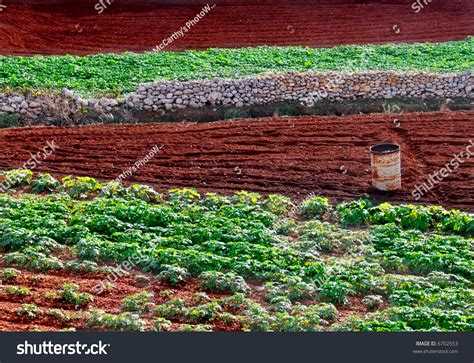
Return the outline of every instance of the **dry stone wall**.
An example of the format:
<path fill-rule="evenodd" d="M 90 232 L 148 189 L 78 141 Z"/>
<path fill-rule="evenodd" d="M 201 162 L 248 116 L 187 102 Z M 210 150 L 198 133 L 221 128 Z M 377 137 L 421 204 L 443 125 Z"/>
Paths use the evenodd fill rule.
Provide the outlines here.
<path fill-rule="evenodd" d="M 99 99 L 84 99 L 75 95 L 71 90 L 64 89 L 61 95 L 51 95 L 43 94 L 39 96 L 18 93 L 0 94 L 0 113 L 8 113 L 15 114 L 24 119 L 49 118 L 74 118 L 76 113 L 84 115 L 107 115 L 115 112 L 146 111 L 161 113 L 190 107 L 197 108 L 212 105 L 240 107 L 286 101 L 295 101 L 312 104 L 324 99 L 337 101 L 363 99 L 389 99 L 398 97 L 421 98 L 454 98 L 463 97 L 472 98 L 474 81 L 472 73 L 454 74 L 437 74 L 408 72 L 404 73 L 398 72 L 334 73 L 296 73 L 272 74 L 241 79 L 219 79 L 188 81 L 163 81 L 139 85 L 138 90 L 120 99 L 103 98 Z"/>

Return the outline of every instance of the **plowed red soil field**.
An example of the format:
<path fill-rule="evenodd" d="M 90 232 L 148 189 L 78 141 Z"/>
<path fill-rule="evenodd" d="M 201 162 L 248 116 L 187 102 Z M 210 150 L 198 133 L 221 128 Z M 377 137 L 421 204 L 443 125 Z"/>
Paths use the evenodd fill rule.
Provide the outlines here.
<path fill-rule="evenodd" d="M 220 2 L 210 12 L 183 37 L 173 42 L 165 50 L 202 49 L 213 47 L 238 47 L 262 45 L 301 45 L 325 47 L 343 44 L 460 40 L 474 33 L 474 2 L 467 0 L 438 1 L 430 3 L 417 13 L 411 8 L 412 0 L 385 1 L 286 1 L 282 0 L 255 2 L 241 0 Z M 2 2 L 6 6 L 0 14 L 0 53 L 4 55 L 21 54 L 81 54 L 132 51 L 150 51 L 196 16 L 202 10 L 202 5 L 196 5 L 196 1 L 182 1 L 177 5 L 164 5 L 162 1 L 113 2 L 99 15 L 94 7 L 99 1 L 91 0 L 76 2 L 53 1 L 19 0 Z"/>
<path fill-rule="evenodd" d="M 151 184 L 161 190 L 173 187 L 195 187 L 202 191 L 230 192 L 243 189 L 265 193 L 282 193 L 299 199 L 313 192 L 337 199 L 354 198 L 369 192 L 376 198 L 398 201 L 414 201 L 412 193 L 415 186 L 426 181 L 430 174 L 437 172 L 457 154 L 465 153 L 470 139 L 474 140 L 474 111 L 415 113 L 392 115 L 378 114 L 336 117 L 281 117 L 214 122 L 205 124 L 187 123 L 161 123 L 142 125 L 111 125 L 105 126 L 25 128 L 0 130 L 0 169 L 18 168 L 49 141 L 54 140 L 59 149 L 37 167 L 36 171 L 48 171 L 60 176 L 69 174 L 93 176 L 101 180 L 111 180 L 146 156 L 154 145 L 164 146 L 147 164 L 134 173 L 126 182 L 138 182 Z M 370 184 L 370 156 L 368 151 L 369 145 L 388 141 L 401 144 L 403 156 L 403 190 L 388 196 L 372 191 Z M 474 211 L 474 157 L 467 159 L 465 155 L 458 168 L 421 199 L 421 203 L 434 203 Z"/>

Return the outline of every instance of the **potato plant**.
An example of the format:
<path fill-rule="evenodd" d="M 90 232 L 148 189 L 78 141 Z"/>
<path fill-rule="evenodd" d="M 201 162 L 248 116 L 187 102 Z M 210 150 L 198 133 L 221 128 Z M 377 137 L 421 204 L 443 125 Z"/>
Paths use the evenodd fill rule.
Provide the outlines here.
<path fill-rule="evenodd" d="M 59 270 L 133 278 L 134 286 L 142 288 L 154 283 L 163 288 L 153 296 L 145 291 L 122 299 L 122 314 L 111 314 L 92 310 L 87 316 L 91 328 L 116 330 L 212 330 L 213 323 L 247 331 L 310 331 L 333 330 L 377 331 L 474 330 L 472 291 L 474 284 L 473 215 L 465 212 L 446 210 L 437 206 L 375 204 L 367 198 L 333 205 L 323 197 L 309 198 L 303 205 L 303 217 L 289 197 L 273 195 L 264 198 L 256 193 L 243 191 L 227 197 L 213 193 L 201 194 L 193 189 L 175 189 L 161 195 L 149 186 L 125 187 L 110 183 L 103 185 L 89 178 L 66 178 L 53 193 L 46 189 L 39 194 L 0 194 L 0 252 L 5 267 L 2 271 L 2 282 L 21 284 L 32 279 L 22 269 L 37 271 Z M 75 284 L 67 283 L 57 291 L 42 293 L 48 300 L 70 304 L 82 309 L 94 305 L 93 297 Z M 18 299 L 35 299 L 27 287 L 5 286 L 1 293 Z M 363 309 L 364 318 L 349 318 L 336 323 L 340 309 L 348 309 L 355 304 Z M 61 320 L 69 318 L 62 312 L 45 310 L 44 314 Z M 190 287 L 201 289 L 186 296 L 176 292 Z M 74 255 L 74 259 L 61 259 L 65 253 Z M 152 315 L 156 321 L 147 323 L 145 319 Z M 292 221 L 285 229 L 282 221 Z"/>

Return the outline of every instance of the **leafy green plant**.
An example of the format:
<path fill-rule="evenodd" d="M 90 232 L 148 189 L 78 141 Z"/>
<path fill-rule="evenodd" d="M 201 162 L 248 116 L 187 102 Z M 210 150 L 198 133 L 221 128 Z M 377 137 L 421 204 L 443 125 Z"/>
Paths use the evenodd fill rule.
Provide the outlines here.
<path fill-rule="evenodd" d="M 338 317 L 338 311 L 334 305 L 325 303 L 319 303 L 321 304 L 313 305 L 309 306 L 309 309 L 322 319 L 329 321 L 333 321 L 337 319 Z"/>
<path fill-rule="evenodd" d="M 208 325 L 198 324 L 192 325 L 194 324 L 181 324 L 177 327 L 176 332 L 213 332 L 212 327 Z"/>
<path fill-rule="evenodd" d="M 360 226 L 365 225 L 369 222 L 370 214 L 370 210 L 372 203 L 367 199 L 361 199 L 356 201 L 348 202 L 338 205 L 337 209 L 337 213 L 340 219 L 340 223 L 344 226 Z"/>
<path fill-rule="evenodd" d="M 287 214 L 290 210 L 293 204 L 290 198 L 280 195 L 275 194 L 271 194 L 264 200 L 263 204 L 265 208 L 274 214 L 278 216 L 283 216 Z"/>
<path fill-rule="evenodd" d="M 190 203 L 196 200 L 202 199 L 201 198 L 201 197 L 197 190 L 192 188 L 193 189 L 172 189 L 168 191 L 169 196 L 169 200 L 172 202 L 186 203 Z"/>
<path fill-rule="evenodd" d="M 248 292 L 250 289 L 242 277 L 232 273 L 223 273 L 215 271 L 203 272 L 199 277 L 201 280 L 201 287 L 206 290 L 213 292 Z"/>
<path fill-rule="evenodd" d="M 185 283 L 189 280 L 190 276 L 187 270 L 178 266 L 166 265 L 162 265 L 162 271 L 158 275 L 159 280 L 168 284 L 172 286 L 177 286 Z"/>
<path fill-rule="evenodd" d="M 367 309 L 372 310 L 377 308 L 381 306 L 383 302 L 383 300 L 382 296 L 378 295 L 367 295 L 362 301 L 362 302 L 366 307 Z"/>
<path fill-rule="evenodd" d="M 307 283 L 297 278 L 292 277 L 290 278 L 285 278 L 281 281 L 277 282 L 270 282 L 265 285 L 265 289 L 267 293 L 265 297 L 266 300 L 271 301 L 276 297 L 283 296 L 287 297 L 290 301 L 297 301 L 301 300 L 310 299 L 314 297 L 316 291 L 316 287 L 312 283 Z"/>
<path fill-rule="evenodd" d="M 167 319 L 171 319 L 182 318 L 186 317 L 187 310 L 187 306 L 184 300 L 177 298 L 173 298 L 165 303 L 166 304 L 157 305 L 154 311 L 155 315 Z"/>
<path fill-rule="evenodd" d="M 93 178 L 87 177 L 77 177 L 67 176 L 62 179 L 62 187 L 72 198 L 85 199 L 89 197 L 91 193 L 99 190 L 102 188 L 102 184 L 98 182 Z"/>
<path fill-rule="evenodd" d="M 26 287 L 11 286 L 7 286 L 3 288 L 4 292 L 8 295 L 18 297 L 23 297 L 31 295 L 31 290 Z"/>
<path fill-rule="evenodd" d="M 215 301 L 209 303 L 188 308 L 186 312 L 186 316 L 192 323 L 196 322 L 203 323 L 213 321 L 219 318 L 221 313 L 223 310 L 221 306 Z"/>
<path fill-rule="evenodd" d="M 84 312 L 70 312 L 64 311 L 60 309 L 54 308 L 50 308 L 44 312 L 45 315 L 52 318 L 60 321 L 64 323 L 68 323 L 80 320 L 84 318 L 86 313 Z"/>
<path fill-rule="evenodd" d="M 331 207 L 327 198 L 316 196 L 317 197 L 312 197 L 304 201 L 301 206 L 301 215 L 310 218 L 322 218 L 324 214 L 330 211 Z"/>
<path fill-rule="evenodd" d="M 54 256 L 48 257 L 44 253 L 33 250 L 24 250 L 24 252 L 15 252 L 6 254 L 3 258 L 4 262 L 8 265 L 16 265 L 27 268 L 33 270 L 45 271 L 50 270 L 59 270 L 63 268 L 63 264 L 61 260 Z"/>
<path fill-rule="evenodd" d="M 35 179 L 32 180 L 31 185 L 31 192 L 36 193 L 52 192 L 56 190 L 60 187 L 60 182 L 51 175 L 47 173 L 43 173 L 45 174 L 38 174 Z"/>
<path fill-rule="evenodd" d="M 144 331 L 146 324 L 144 320 L 140 319 L 139 315 L 128 312 L 117 314 L 112 314 L 106 313 L 101 310 L 97 309 L 91 309 L 91 314 L 86 324 L 86 326 L 91 328 L 106 329 L 121 331 Z"/>
<path fill-rule="evenodd" d="M 72 271 L 78 273 L 96 273 L 100 270 L 96 262 L 90 261 L 66 261 L 64 264 L 64 269 Z"/>
<path fill-rule="evenodd" d="M 13 280 L 20 276 L 21 275 L 21 271 L 18 270 L 13 268 L 6 268 L 1 271 L 2 280 L 9 281 Z"/>
<path fill-rule="evenodd" d="M 162 202 L 163 198 L 162 194 L 157 192 L 151 187 L 147 185 L 132 184 L 126 191 L 127 196 L 130 197 L 137 198 L 143 200 L 147 202 L 153 202 L 157 203 Z"/>
<path fill-rule="evenodd" d="M 73 304 L 76 308 L 86 306 L 94 300 L 92 295 L 85 292 L 79 293 L 80 285 L 67 283 L 68 284 L 63 284 L 61 288 L 58 292 L 59 299 L 68 303 Z"/>
<path fill-rule="evenodd" d="M 323 301 L 335 304 L 339 304 L 347 302 L 347 295 L 349 291 L 349 287 L 347 283 L 342 281 L 326 281 L 322 286 L 319 292 L 319 298 Z"/>
<path fill-rule="evenodd" d="M 122 300 L 122 311 L 143 313 L 143 312 L 150 312 L 154 305 L 151 300 L 153 299 L 154 295 L 153 293 L 142 291 L 142 292 L 134 294 Z"/>
<path fill-rule="evenodd" d="M 159 332 L 170 331 L 172 324 L 172 322 L 166 319 L 162 318 L 157 318 L 152 321 L 153 326 L 152 331 Z"/>
<path fill-rule="evenodd" d="M 16 169 L 8 171 L 4 174 L 4 179 L 8 184 L 11 188 L 30 185 L 33 176 L 33 172 L 27 169 Z"/>
<path fill-rule="evenodd" d="M 125 187 L 123 186 L 121 182 L 114 181 L 104 184 L 101 188 L 99 194 L 100 197 L 113 198 L 119 197 L 123 197 L 127 195 L 127 191 Z"/>
<path fill-rule="evenodd" d="M 31 320 L 35 319 L 39 316 L 38 315 L 42 313 L 41 309 L 39 309 L 37 305 L 33 304 L 23 304 L 23 305 L 15 309 L 15 313 L 19 316 L 24 317 L 26 317 Z"/>

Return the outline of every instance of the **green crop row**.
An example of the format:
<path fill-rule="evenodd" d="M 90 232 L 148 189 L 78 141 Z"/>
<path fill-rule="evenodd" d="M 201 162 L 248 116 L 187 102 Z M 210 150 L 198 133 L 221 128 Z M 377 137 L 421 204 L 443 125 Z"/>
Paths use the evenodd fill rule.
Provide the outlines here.
<path fill-rule="evenodd" d="M 127 53 L 120 55 L 111 54 L 84 56 L 42 56 L 26 57 L 6 56 L 0 57 L 0 90 L 14 89 L 18 90 L 33 89 L 59 90 L 65 87 L 85 96 L 111 95 L 116 96 L 135 91 L 140 83 L 162 80 L 187 80 L 211 78 L 240 78 L 253 75 L 282 72 L 331 71 L 368 71 L 373 70 L 426 71 L 438 73 L 472 71 L 474 67 L 472 52 L 474 41 L 471 37 L 464 41 L 441 43 L 373 45 L 361 46 L 342 46 L 322 49 L 302 47 L 265 47 L 234 49 L 210 49 L 201 51 L 168 52 L 135 54 Z"/>

